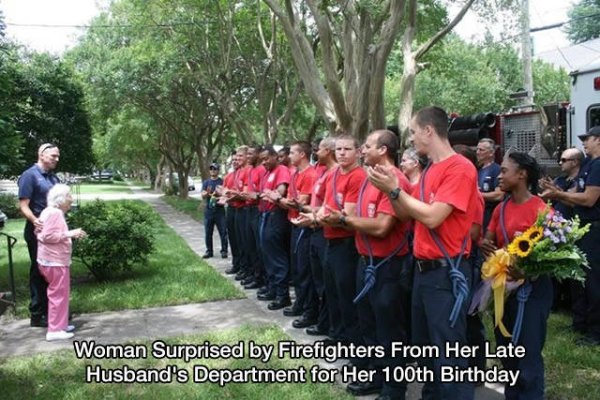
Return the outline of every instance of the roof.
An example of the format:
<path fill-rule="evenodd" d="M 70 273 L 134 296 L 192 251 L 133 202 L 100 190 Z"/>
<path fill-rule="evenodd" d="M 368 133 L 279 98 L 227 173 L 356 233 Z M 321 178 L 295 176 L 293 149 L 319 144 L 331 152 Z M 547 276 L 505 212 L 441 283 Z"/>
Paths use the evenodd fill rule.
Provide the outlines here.
<path fill-rule="evenodd" d="M 540 53 L 534 57 L 552 64 L 556 67 L 561 67 L 569 71 L 576 71 L 581 72 L 600 68 L 600 38 L 598 38 L 577 44 Z"/>

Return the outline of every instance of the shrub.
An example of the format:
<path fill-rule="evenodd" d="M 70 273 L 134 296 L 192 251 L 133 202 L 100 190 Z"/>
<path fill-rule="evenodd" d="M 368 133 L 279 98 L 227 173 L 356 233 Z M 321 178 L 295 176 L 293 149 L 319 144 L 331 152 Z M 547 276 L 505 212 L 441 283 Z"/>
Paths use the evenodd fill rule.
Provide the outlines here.
<path fill-rule="evenodd" d="M 8 218 L 21 218 L 22 214 L 20 213 L 18 201 L 18 196 L 11 193 L 0 193 L 0 208 Z"/>
<path fill-rule="evenodd" d="M 81 228 L 88 233 L 88 238 L 75 242 L 73 256 L 80 258 L 96 279 L 103 281 L 118 277 L 126 272 L 130 272 L 135 265 L 147 265 L 148 256 L 152 251 L 154 246 L 153 223 L 153 214 L 146 205 L 133 202 L 116 202 L 107 203 L 96 199 L 95 202 L 84 205 L 69 216 L 69 227 L 74 228 Z"/>

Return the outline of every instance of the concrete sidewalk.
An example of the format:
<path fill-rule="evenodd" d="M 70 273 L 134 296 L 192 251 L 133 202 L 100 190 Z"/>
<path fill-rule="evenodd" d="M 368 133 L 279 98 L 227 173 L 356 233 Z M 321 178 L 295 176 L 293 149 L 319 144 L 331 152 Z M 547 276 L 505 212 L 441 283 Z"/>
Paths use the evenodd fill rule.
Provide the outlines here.
<path fill-rule="evenodd" d="M 246 292 L 246 299 L 143 309 L 80 315 L 76 316 L 73 321 L 76 328 L 75 340 L 94 340 L 100 343 L 122 343 L 132 340 L 157 339 L 238 327 L 245 324 L 277 324 L 294 340 L 300 343 L 311 343 L 317 338 L 305 334 L 303 330 L 292 328 L 293 318 L 284 317 L 281 311 L 270 311 L 266 309 L 267 303 L 258 301 L 254 290 Z M 29 327 L 29 319 L 7 322 L 0 327 L 0 358 L 28 355 L 73 347 L 71 341 L 45 342 L 45 329 Z M 139 196 L 155 209 L 169 226 L 186 241 L 190 248 L 200 256 L 204 253 L 204 229 L 202 224 L 177 211 L 155 196 Z M 494 400 L 503 398 L 496 385 L 476 388 L 476 399 Z M 238 282 L 224 272 L 230 265 L 230 259 L 213 258 L 208 260 L 209 264 L 243 291 Z M 420 384 L 410 384 L 407 399 L 418 399 L 420 395 Z M 332 364 L 328 364 L 321 360 L 314 360 L 323 367 L 340 368 L 345 359 Z M 215 232 L 215 249 L 221 248 L 218 236 Z M 376 396 L 368 396 L 362 398 L 371 399 Z M 141 192 L 132 187 L 133 192 Z"/>

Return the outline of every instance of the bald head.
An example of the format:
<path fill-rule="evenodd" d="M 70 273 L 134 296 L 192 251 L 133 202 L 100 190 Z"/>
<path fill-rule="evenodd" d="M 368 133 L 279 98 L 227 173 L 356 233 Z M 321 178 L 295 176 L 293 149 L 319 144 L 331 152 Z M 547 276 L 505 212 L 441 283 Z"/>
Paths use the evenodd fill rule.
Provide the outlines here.
<path fill-rule="evenodd" d="M 570 148 L 563 151 L 560 160 L 561 170 L 568 174 L 572 174 L 576 173 L 579 169 L 584 159 L 584 153 L 576 148 Z"/>

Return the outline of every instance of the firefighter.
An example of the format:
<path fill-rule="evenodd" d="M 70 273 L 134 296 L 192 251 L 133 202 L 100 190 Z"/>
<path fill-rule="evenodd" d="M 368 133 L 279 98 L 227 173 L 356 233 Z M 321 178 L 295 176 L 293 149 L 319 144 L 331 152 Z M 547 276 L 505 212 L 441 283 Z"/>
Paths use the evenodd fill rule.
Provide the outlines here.
<path fill-rule="evenodd" d="M 578 341 L 578 345 L 589 345 L 596 346 L 600 345 L 600 250 L 597 245 L 600 241 L 600 126 L 595 126 L 579 137 L 583 144 L 588 160 L 581 168 L 577 181 L 577 188 L 576 192 L 563 191 L 559 188 L 546 182 L 542 185 L 545 189 L 542 194 L 545 198 L 559 201 L 573 206 L 575 215 L 580 217 L 582 224 L 591 224 L 590 230 L 577 244 L 587 256 L 590 268 L 587 272 L 584 286 L 578 285 L 572 294 L 573 328 L 584 335 Z"/>
<path fill-rule="evenodd" d="M 448 139 L 448 117 L 445 111 L 438 107 L 427 107 L 417 112 L 410 122 L 410 138 L 417 152 L 428 157 L 431 161 L 412 195 L 403 190 L 393 169 L 380 166 L 366 169 L 371 183 L 389 196 L 396 213 L 401 219 L 412 217 L 415 221 L 414 255 L 417 266 L 413 283 L 411 319 L 412 345 L 434 345 L 440 349 L 440 357 L 435 359 L 424 359 L 418 361 L 435 372 L 435 381 L 423 384 L 422 399 L 473 399 L 473 384 L 465 382 L 440 382 L 441 366 L 466 368 L 468 364 L 467 358 L 447 357 L 443 350 L 448 342 L 466 344 L 466 322 L 467 300 L 470 287 L 471 263 L 467 260 L 471 246 L 470 231 L 472 219 L 469 209 L 477 189 L 477 173 L 475 168 L 467 159 L 453 151 Z"/>

